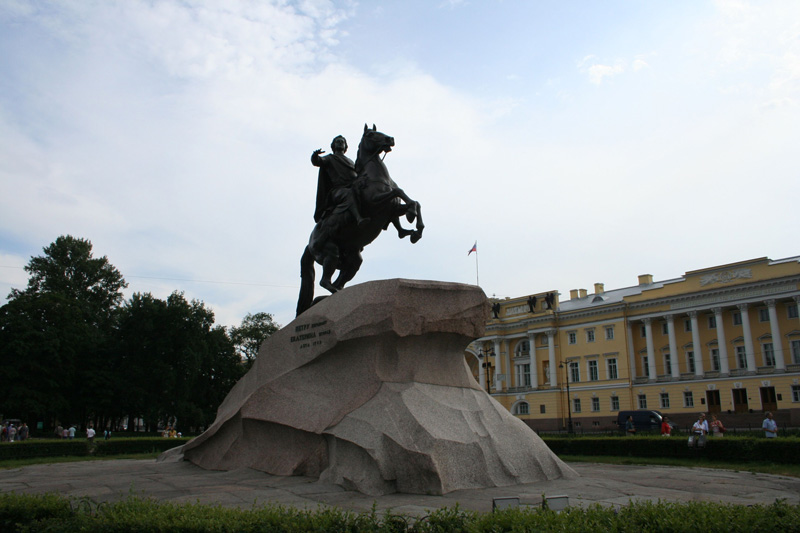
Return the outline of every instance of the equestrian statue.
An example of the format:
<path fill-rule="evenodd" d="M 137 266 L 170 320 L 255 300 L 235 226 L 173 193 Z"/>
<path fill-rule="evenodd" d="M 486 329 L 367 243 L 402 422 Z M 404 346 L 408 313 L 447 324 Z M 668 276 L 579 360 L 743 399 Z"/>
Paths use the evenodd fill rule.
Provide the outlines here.
<path fill-rule="evenodd" d="M 331 154 L 325 155 L 322 149 L 315 150 L 311 157 L 312 164 L 320 169 L 314 218 L 316 224 L 301 259 L 301 285 L 297 308 L 298 316 L 315 303 L 314 295 L 315 263 L 322 265 L 322 275 L 319 285 L 332 293 L 342 289 L 357 273 L 363 261 L 360 252 L 391 224 L 397 229 L 399 238 L 409 237 L 413 244 L 421 238 L 424 227 L 420 204 L 408 197 L 391 178 L 381 156 L 391 151 L 395 143 L 393 137 L 377 131 L 374 123 L 371 129 L 365 124 L 355 163 L 345 155 L 348 141 L 342 136 L 337 136 L 331 144 Z M 405 229 L 399 220 L 404 216 L 410 224 L 416 222 L 415 229 Z M 334 281 L 332 276 L 338 270 L 339 274 Z"/>

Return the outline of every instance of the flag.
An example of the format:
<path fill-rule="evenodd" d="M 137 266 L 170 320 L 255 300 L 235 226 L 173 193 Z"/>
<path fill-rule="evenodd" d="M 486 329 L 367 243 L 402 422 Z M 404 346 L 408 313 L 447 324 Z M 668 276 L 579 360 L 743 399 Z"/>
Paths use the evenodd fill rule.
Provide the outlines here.
<path fill-rule="evenodd" d="M 476 252 L 477 254 L 477 241 L 476 241 L 472 248 L 469 250 L 468 254 L 469 256 L 472 252 Z"/>

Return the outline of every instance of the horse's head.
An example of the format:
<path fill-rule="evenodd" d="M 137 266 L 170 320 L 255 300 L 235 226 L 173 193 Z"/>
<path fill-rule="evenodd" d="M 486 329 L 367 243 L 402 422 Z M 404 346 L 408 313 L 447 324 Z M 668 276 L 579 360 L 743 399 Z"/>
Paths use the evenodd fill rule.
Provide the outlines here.
<path fill-rule="evenodd" d="M 394 138 L 376 130 L 374 123 L 371 129 L 365 124 L 361 141 L 359 145 L 358 156 L 362 161 L 384 152 L 390 152 L 395 143 Z"/>

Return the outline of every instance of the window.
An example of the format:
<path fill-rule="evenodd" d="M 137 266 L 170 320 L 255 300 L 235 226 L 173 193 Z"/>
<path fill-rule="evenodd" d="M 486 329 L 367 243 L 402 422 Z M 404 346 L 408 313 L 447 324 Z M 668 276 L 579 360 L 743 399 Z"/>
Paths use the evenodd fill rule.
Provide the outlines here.
<path fill-rule="evenodd" d="M 742 325 L 742 321 L 741 312 L 737 311 L 734 311 L 732 315 L 732 320 L 734 325 Z"/>
<path fill-rule="evenodd" d="M 693 394 L 691 391 L 686 391 L 683 393 L 684 401 L 684 407 L 694 407 Z"/>
<path fill-rule="evenodd" d="M 618 379 L 617 362 L 616 358 L 609 358 L 607 361 L 607 369 L 608 379 Z"/>
<path fill-rule="evenodd" d="M 694 353 L 693 351 L 687 351 L 686 353 L 687 365 L 689 372 L 694 373 L 696 372 Z"/>
<path fill-rule="evenodd" d="M 660 396 L 660 405 L 662 409 L 667 409 L 671 406 L 670 405 L 669 393 L 661 393 Z"/>
<path fill-rule="evenodd" d="M 759 321 L 762 322 L 769 322 L 769 312 L 767 308 L 760 308 L 758 311 Z"/>
<path fill-rule="evenodd" d="M 795 364 L 800 364 L 800 340 L 790 340 L 790 349 L 792 357 L 792 362 Z"/>
<path fill-rule="evenodd" d="M 770 343 L 762 343 L 762 350 L 764 358 L 764 365 L 770 367 L 775 366 L 775 361 L 774 354 L 773 345 L 770 341 Z"/>
<path fill-rule="evenodd" d="M 638 403 L 639 409 L 647 409 L 647 402 L 646 395 L 644 394 L 639 394 L 638 397 Z"/>
<path fill-rule="evenodd" d="M 540 344 L 543 346 L 548 346 L 549 342 L 549 337 L 546 335 L 541 335 L 540 338 L 541 339 Z"/>
<path fill-rule="evenodd" d="M 692 330 L 692 324 L 691 319 L 685 319 L 684 322 L 684 331 L 687 332 L 691 332 Z"/>
<path fill-rule="evenodd" d="M 546 405 L 544 404 L 540 404 L 540 414 L 545 414 L 546 412 Z"/>
<path fill-rule="evenodd" d="M 746 369 L 747 367 L 746 354 L 746 350 L 744 346 L 736 346 L 735 349 L 736 353 L 736 357 L 738 368 L 742 369 Z"/>
<path fill-rule="evenodd" d="M 595 360 L 588 361 L 588 365 L 589 381 L 595 381 L 599 380 L 598 366 L 598 362 Z"/>
<path fill-rule="evenodd" d="M 515 407 L 514 414 L 519 415 L 528 415 L 529 413 L 529 404 L 526 402 L 519 402 Z"/>
<path fill-rule="evenodd" d="M 576 332 L 573 331 L 568 333 L 568 344 L 573 345 L 577 343 L 577 336 Z"/>
<path fill-rule="evenodd" d="M 600 411 L 600 399 L 594 396 L 591 400 L 591 411 L 596 412 Z"/>
<path fill-rule="evenodd" d="M 605 339 L 608 340 L 613 340 L 614 338 L 614 328 L 609 326 L 610 327 L 605 327 Z"/>
<path fill-rule="evenodd" d="M 800 385 L 792 385 L 792 401 L 795 402 L 800 402 Z"/>
<path fill-rule="evenodd" d="M 570 380 L 572 382 L 580 382 L 580 371 L 578 362 L 569 362 Z"/>
<path fill-rule="evenodd" d="M 649 378 L 650 377 L 650 373 L 648 357 L 643 355 L 642 360 L 642 365 L 644 376 Z"/>
<path fill-rule="evenodd" d="M 795 303 L 789 303 L 788 305 L 787 303 L 787 308 L 788 318 L 791 319 L 798 318 L 798 305 Z"/>
<path fill-rule="evenodd" d="M 642 338 L 646 338 L 646 326 L 642 325 L 641 328 L 640 333 L 641 331 L 641 336 Z"/>
<path fill-rule="evenodd" d="M 671 372 L 671 355 L 669 352 L 665 353 L 664 354 L 664 374 L 670 374 Z"/>
<path fill-rule="evenodd" d="M 578 398 L 574 398 L 573 401 L 573 412 L 576 413 L 580 413 L 581 411 L 581 400 Z"/>
<path fill-rule="evenodd" d="M 515 351 L 515 356 L 518 357 L 528 355 L 530 352 L 529 343 L 526 339 L 517 344 Z"/>
<path fill-rule="evenodd" d="M 590 329 L 586 330 L 586 338 L 587 342 L 594 342 L 595 340 L 595 330 L 593 329 Z"/>
<path fill-rule="evenodd" d="M 708 328 L 711 329 L 716 329 L 716 316 L 712 315 L 711 314 L 708 318 Z"/>
<path fill-rule="evenodd" d="M 666 322 L 662 322 L 661 327 L 662 325 L 662 335 L 668 335 L 669 333 L 668 323 L 665 321 Z"/>
<path fill-rule="evenodd" d="M 517 364 L 516 367 L 516 378 L 517 386 L 531 386 L 530 364 Z"/>
<path fill-rule="evenodd" d="M 710 352 L 712 367 L 712 371 L 720 371 L 720 363 L 719 348 L 711 348 Z"/>
<path fill-rule="evenodd" d="M 611 411 L 619 411 L 620 409 L 619 397 L 617 396 L 611 396 L 610 401 L 611 399 Z"/>

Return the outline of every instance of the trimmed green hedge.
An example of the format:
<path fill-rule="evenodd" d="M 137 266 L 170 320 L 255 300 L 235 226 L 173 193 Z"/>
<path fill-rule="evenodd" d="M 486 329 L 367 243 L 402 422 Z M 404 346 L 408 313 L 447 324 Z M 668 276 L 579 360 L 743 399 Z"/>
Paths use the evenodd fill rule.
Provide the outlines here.
<path fill-rule="evenodd" d="M 3 443 L 0 447 L 0 460 L 5 460 L 29 458 L 44 457 L 83 456 L 90 455 L 88 443 L 84 440 L 62 440 L 58 439 L 38 440 L 32 439 L 18 442 Z"/>
<path fill-rule="evenodd" d="M 96 441 L 96 448 L 93 454 L 100 456 L 162 452 L 175 447 L 183 445 L 191 439 L 187 437 L 183 438 L 174 438 L 153 437 L 149 438 L 114 438 L 107 440 Z"/>
<path fill-rule="evenodd" d="M 0 530 L 11 532 L 128 532 L 132 531 L 251 532 L 286 531 L 397 532 L 412 531 L 421 533 L 458 531 L 473 532 L 527 531 L 609 531 L 630 532 L 651 531 L 704 532 L 800 531 L 800 506 L 779 502 L 769 505 L 727 505 L 709 502 L 659 503 L 646 502 L 634 503 L 622 508 L 594 506 L 586 509 L 573 507 L 559 513 L 539 508 L 518 508 L 489 513 L 463 511 L 457 507 L 440 509 L 419 520 L 390 513 L 365 512 L 357 513 L 335 509 L 302 510 L 274 505 L 243 510 L 196 504 L 159 503 L 153 500 L 131 497 L 121 502 L 99 505 L 87 499 L 71 500 L 55 495 L 25 495 L 6 493 L 0 495 Z"/>
<path fill-rule="evenodd" d="M 800 456 L 797 452 L 800 446 L 800 438 L 794 437 L 768 439 L 764 438 L 740 437 L 708 438 L 705 449 L 690 449 L 687 443 L 688 437 L 637 436 L 633 437 L 601 437 L 595 438 L 587 437 L 567 438 L 542 436 L 544 441 L 556 455 L 591 455 L 645 457 L 667 457 L 692 458 L 700 455 L 711 460 L 742 462 L 766 461 L 782 464 L 800 464 Z"/>
<path fill-rule="evenodd" d="M 66 440 L 55 439 L 45 440 L 28 440 L 20 442 L 6 443 L 0 445 L 0 461 L 5 460 L 46 457 L 83 456 L 93 455 L 102 456 L 162 452 L 188 442 L 191 438 L 136 437 L 134 438 L 120 438 L 96 441 L 90 444 L 86 439 Z"/>

